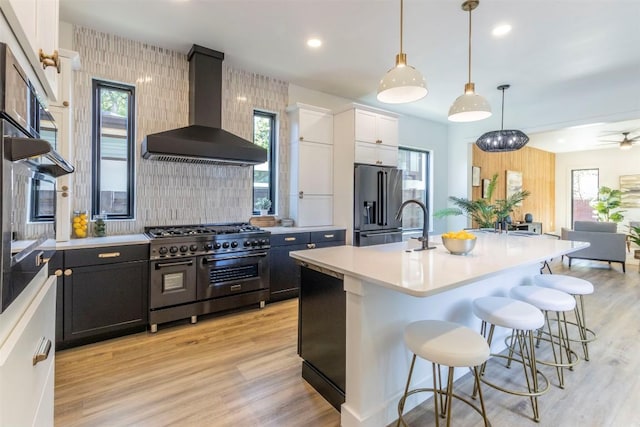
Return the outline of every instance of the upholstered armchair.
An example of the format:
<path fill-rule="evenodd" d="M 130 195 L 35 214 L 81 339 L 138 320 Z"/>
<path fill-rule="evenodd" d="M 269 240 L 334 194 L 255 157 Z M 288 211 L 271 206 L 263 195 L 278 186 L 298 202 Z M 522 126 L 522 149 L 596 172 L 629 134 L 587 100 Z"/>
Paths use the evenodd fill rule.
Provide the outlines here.
<path fill-rule="evenodd" d="M 572 258 L 594 260 L 598 261 L 615 262 L 621 263 L 623 272 L 626 272 L 625 266 L 626 254 L 626 234 L 617 232 L 617 224 L 612 222 L 576 221 L 573 230 L 565 228 L 561 228 L 561 237 L 563 240 L 582 241 L 590 243 L 590 247 L 566 255 L 569 261 L 570 268 Z"/>

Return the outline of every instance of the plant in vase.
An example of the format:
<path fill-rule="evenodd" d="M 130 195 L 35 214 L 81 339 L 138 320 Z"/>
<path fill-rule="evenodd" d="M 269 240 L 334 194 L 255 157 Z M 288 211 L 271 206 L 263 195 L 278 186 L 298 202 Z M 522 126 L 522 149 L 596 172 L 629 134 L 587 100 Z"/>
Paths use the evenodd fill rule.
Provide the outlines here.
<path fill-rule="evenodd" d="M 506 199 L 499 199 L 492 202 L 493 194 L 495 190 L 498 177 L 497 173 L 493 175 L 489 184 L 485 197 L 477 200 L 471 200 L 464 198 L 452 196 L 448 198 L 450 199 L 456 207 L 442 209 L 434 213 L 435 218 L 440 218 L 452 215 L 464 215 L 471 219 L 480 228 L 493 228 L 498 224 L 502 224 L 503 228 L 506 227 L 507 219 L 516 206 L 520 204 L 524 199 L 530 195 L 530 192 L 526 190 L 516 192 Z"/>
<path fill-rule="evenodd" d="M 268 212 L 272 205 L 270 199 L 266 198 L 261 198 L 256 201 L 256 208 L 260 211 L 260 215 L 264 216 L 268 214 Z"/>
<path fill-rule="evenodd" d="M 629 228 L 628 241 L 632 243 L 637 246 L 637 247 L 634 252 L 634 258 L 640 259 L 640 226 L 630 226 Z"/>

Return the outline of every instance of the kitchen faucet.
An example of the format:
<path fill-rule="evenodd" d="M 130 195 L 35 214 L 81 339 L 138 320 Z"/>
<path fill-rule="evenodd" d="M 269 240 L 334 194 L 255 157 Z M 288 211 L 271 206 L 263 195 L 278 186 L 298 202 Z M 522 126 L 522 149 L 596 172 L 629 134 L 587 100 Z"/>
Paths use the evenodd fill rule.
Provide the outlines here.
<path fill-rule="evenodd" d="M 400 207 L 395 217 L 397 221 L 400 220 L 402 216 L 402 212 L 405 206 L 411 203 L 415 203 L 422 209 L 423 213 L 423 231 L 422 236 L 417 239 L 422 243 L 421 249 L 414 249 L 417 250 L 424 250 L 433 249 L 436 247 L 428 247 L 428 211 L 425 205 L 421 202 L 415 199 L 410 199 L 403 202 Z"/>

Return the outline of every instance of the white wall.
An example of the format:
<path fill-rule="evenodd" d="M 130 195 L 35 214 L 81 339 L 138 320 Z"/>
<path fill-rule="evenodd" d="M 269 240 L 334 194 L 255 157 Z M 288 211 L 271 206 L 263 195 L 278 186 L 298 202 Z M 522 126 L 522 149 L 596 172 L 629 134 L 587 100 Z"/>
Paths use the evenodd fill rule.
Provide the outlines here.
<path fill-rule="evenodd" d="M 625 151 L 615 148 L 556 154 L 556 231 L 563 227 L 571 227 L 571 169 L 578 169 L 595 168 L 599 169 L 599 185 L 619 189 L 619 176 L 640 174 L 640 147 L 635 146 L 630 151 Z M 640 220 L 640 208 L 623 208 L 626 210 L 622 224 L 626 225 L 631 220 L 636 221 Z M 620 231 L 627 230 L 621 226 Z"/>

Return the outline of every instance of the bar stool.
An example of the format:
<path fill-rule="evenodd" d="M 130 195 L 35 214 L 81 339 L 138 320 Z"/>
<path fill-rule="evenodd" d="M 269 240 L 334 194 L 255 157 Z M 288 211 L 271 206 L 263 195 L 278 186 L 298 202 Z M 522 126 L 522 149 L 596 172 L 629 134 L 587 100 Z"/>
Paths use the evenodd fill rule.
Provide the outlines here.
<path fill-rule="evenodd" d="M 439 427 L 439 416 L 447 418 L 447 427 L 451 422 L 451 402 L 454 397 L 470 406 L 483 417 L 485 427 L 490 426 L 486 413 L 480 385 L 478 365 L 483 364 L 489 357 L 490 351 L 487 342 L 481 335 L 469 328 L 455 323 L 436 320 L 422 320 L 410 324 L 405 328 L 404 335 L 405 344 L 414 353 L 404 393 L 398 404 L 398 413 L 399 417 L 396 426 L 407 425 L 402 415 L 407 397 L 418 392 L 433 392 L 436 426 Z M 453 393 L 453 380 L 455 367 L 473 367 L 476 388 L 477 386 L 481 409 L 466 399 Z M 420 388 L 409 391 L 411 378 L 417 356 L 432 363 L 433 377 L 433 388 Z M 440 365 L 448 367 L 448 373 L 446 390 L 442 390 L 442 382 L 440 372 Z M 444 404 L 442 400 L 444 394 Z"/>
<path fill-rule="evenodd" d="M 538 286 L 554 289 L 564 292 L 573 296 L 576 300 L 576 305 L 574 311 L 576 322 L 568 322 L 577 327 L 579 335 L 579 339 L 571 341 L 576 341 L 582 344 L 585 361 L 589 361 L 588 344 L 596 339 L 596 334 L 586 326 L 586 321 L 583 295 L 588 295 L 594 293 L 594 287 L 592 283 L 586 280 L 572 276 L 555 274 L 553 275 L 534 275 L 534 284 Z"/>
<path fill-rule="evenodd" d="M 553 361 L 537 360 L 537 363 L 556 367 L 557 374 L 560 388 L 564 388 L 564 368 L 572 369 L 577 364 L 579 360 L 575 351 L 571 350 L 566 323 L 566 312 L 574 309 L 576 304 L 575 299 L 570 295 L 564 292 L 548 288 L 536 286 L 517 286 L 512 288 L 510 293 L 513 298 L 526 302 L 540 309 L 544 314 L 547 331 L 544 331 L 544 327 L 538 330 L 537 345 L 543 339 L 550 342 L 553 356 Z M 557 324 L 557 332 L 554 334 L 551 329 L 549 312 L 555 312 Z M 549 338 L 542 338 L 542 333 L 546 333 Z"/>
<path fill-rule="evenodd" d="M 489 381 L 485 378 L 486 362 L 481 366 L 480 374 L 482 382 L 496 389 L 510 394 L 529 397 L 532 405 L 534 420 L 539 422 L 538 397 L 549 390 L 549 382 L 545 375 L 537 370 L 534 340 L 535 331 L 544 326 L 545 321 L 544 316 L 540 310 L 531 304 L 511 298 L 494 296 L 477 298 L 473 302 L 473 313 L 482 320 L 481 333 L 487 340 L 491 348 L 494 332 L 496 326 L 512 329 L 511 347 L 515 346 L 514 337 L 517 341 L 520 359 L 514 359 L 511 350 L 509 356 L 501 354 L 490 354 L 494 357 L 508 359 L 507 367 L 510 367 L 510 362 L 514 360 L 522 365 L 526 384 L 526 391 L 516 390 L 506 388 Z M 542 377 L 544 384 L 542 388 L 538 381 L 538 377 Z"/>

